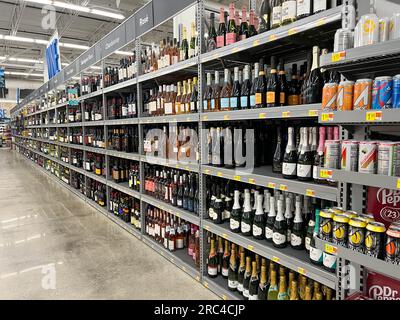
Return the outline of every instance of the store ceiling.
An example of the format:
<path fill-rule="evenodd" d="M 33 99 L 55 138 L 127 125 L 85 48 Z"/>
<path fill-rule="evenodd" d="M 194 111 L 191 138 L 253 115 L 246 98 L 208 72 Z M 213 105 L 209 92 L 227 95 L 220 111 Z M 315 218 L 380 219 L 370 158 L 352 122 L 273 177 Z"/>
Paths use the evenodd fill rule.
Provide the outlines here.
<path fill-rule="evenodd" d="M 6 40 L 4 36 L 13 36 L 44 40 L 49 40 L 55 29 L 44 29 L 41 24 L 44 16 L 42 12 L 43 4 L 33 3 L 45 0 L 0 0 L 0 65 L 10 72 L 19 72 L 33 74 L 42 73 L 43 64 L 24 61 L 30 59 L 43 61 L 45 45 L 40 44 Z M 56 25 L 60 38 L 60 42 L 89 46 L 96 42 L 113 29 L 123 20 L 85 13 L 63 8 L 56 8 Z M 60 0 L 60 2 L 83 6 L 118 13 L 128 17 L 145 4 L 148 0 Z M 71 62 L 85 50 L 61 47 L 60 52 L 63 65 Z M 172 22 L 158 28 L 151 36 L 152 41 L 157 42 L 166 36 L 167 32 L 172 34 Z M 22 75 L 17 77 L 33 80 L 43 80 L 39 77 Z M 231 0 L 219 0 L 212 2 L 228 4 Z M 8 61 L 4 61 L 1 57 L 8 57 Z M 121 56 L 114 55 L 113 59 L 117 59 Z M 244 0 L 233 2 L 248 2 Z"/>

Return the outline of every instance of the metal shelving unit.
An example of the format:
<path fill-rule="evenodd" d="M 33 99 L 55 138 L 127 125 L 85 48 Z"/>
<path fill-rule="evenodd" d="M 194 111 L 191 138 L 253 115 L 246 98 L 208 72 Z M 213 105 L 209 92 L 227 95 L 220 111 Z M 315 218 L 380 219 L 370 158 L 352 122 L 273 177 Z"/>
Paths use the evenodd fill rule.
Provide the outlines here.
<path fill-rule="evenodd" d="M 205 219 L 205 181 L 207 176 L 216 176 L 261 186 L 334 201 L 339 201 L 340 195 L 337 188 L 310 183 L 283 179 L 281 175 L 273 174 L 271 168 L 265 167 L 257 168 L 249 174 L 240 169 L 236 170 L 217 168 L 197 163 L 191 163 L 148 157 L 142 154 L 128 153 L 30 137 L 14 136 L 21 139 L 31 140 L 84 151 L 85 159 L 87 151 L 105 155 L 107 170 L 110 156 L 114 157 L 139 161 L 141 181 L 145 180 L 143 170 L 145 162 L 198 173 L 199 203 L 199 216 L 172 206 L 144 194 L 143 183 L 140 192 L 130 189 L 126 183 L 116 184 L 108 177 L 102 177 L 65 163 L 60 160 L 16 142 L 15 145 L 24 148 L 102 183 L 107 186 L 107 203 L 111 188 L 118 190 L 140 200 L 141 206 L 142 228 L 141 232 L 132 227 L 72 188 L 68 188 L 92 206 L 125 230 L 139 238 L 153 249 L 224 299 L 240 299 L 242 295 L 228 290 L 227 280 L 220 277 L 212 279 L 206 277 L 205 257 L 206 231 L 210 231 L 263 256 L 316 280 L 334 289 L 337 289 L 337 279 L 335 275 L 313 265 L 309 262 L 305 251 L 299 252 L 290 248 L 279 250 L 264 241 L 258 241 L 234 234 L 225 226 L 214 225 Z M 103 127 L 107 142 L 107 127 L 123 125 L 139 125 L 139 150 L 143 151 L 143 127 L 155 124 L 182 123 L 197 123 L 200 131 L 208 122 L 217 121 L 271 119 L 283 120 L 294 119 L 316 119 L 320 113 L 320 105 L 316 104 L 274 108 L 269 108 L 205 113 L 201 110 L 197 113 L 152 117 L 142 114 L 142 89 L 146 88 L 154 82 L 173 81 L 183 76 L 197 75 L 199 82 L 199 98 L 198 105 L 201 106 L 203 73 L 218 64 L 218 68 L 226 62 L 249 62 L 256 55 L 293 54 L 306 48 L 316 41 L 328 41 L 340 25 L 342 6 L 340 6 L 239 42 L 233 46 L 227 46 L 148 74 L 137 74 L 135 78 L 97 91 L 78 98 L 81 103 L 88 99 L 103 99 L 103 121 L 27 126 L 28 129 L 44 130 L 46 128 L 65 128 L 82 127 L 84 136 L 87 127 Z M 144 206 L 150 204 L 197 225 L 200 227 L 201 258 L 200 269 L 196 268 L 186 253 L 182 251 L 170 252 L 146 236 L 144 231 L 145 219 Z M 112 120 L 108 119 L 105 110 L 106 97 L 110 94 L 128 92 L 133 90 L 137 91 L 138 118 Z M 204 36 L 202 20 L 205 5 L 203 0 L 183 0 L 174 2 L 176 7 L 171 12 L 177 13 L 187 6 L 197 4 L 196 20 L 199 40 Z M 28 97 L 24 103 L 29 103 L 38 99 L 48 91 L 56 88 L 52 80 Z M 127 42 L 135 41 L 136 53 L 140 56 L 141 35 L 151 30 L 155 26 L 151 24 L 139 29 L 136 25 L 136 36 Z M 84 69 L 99 62 L 94 59 L 81 70 L 80 57 L 76 60 L 76 73 L 64 72 L 63 83 L 67 83 L 74 75 L 83 73 Z M 100 48 L 100 57 L 104 68 L 106 56 L 127 44 L 120 43 L 106 50 Z M 68 102 L 32 113 L 28 117 L 36 117 L 40 114 L 63 107 L 68 108 Z M 141 9 L 124 23 L 128 27 L 131 19 L 140 19 Z M 144 13 L 154 3 L 161 0 L 153 0 L 144 7 Z M 115 29 L 106 38 L 111 38 L 114 33 L 118 35 L 120 30 Z M 13 110 L 14 117 L 23 106 L 23 104 Z M 103 45 L 101 41 L 91 49 L 95 50 Z M 173 16 L 162 18 L 165 22 Z M 155 5 L 153 15 L 157 15 Z M 199 41 L 201 53 L 202 41 Z"/>

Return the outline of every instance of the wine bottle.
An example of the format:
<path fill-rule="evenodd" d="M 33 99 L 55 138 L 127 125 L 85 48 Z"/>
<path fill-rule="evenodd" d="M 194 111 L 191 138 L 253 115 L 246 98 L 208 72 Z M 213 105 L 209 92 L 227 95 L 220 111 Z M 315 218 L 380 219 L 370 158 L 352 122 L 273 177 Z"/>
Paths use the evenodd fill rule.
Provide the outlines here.
<path fill-rule="evenodd" d="M 224 278 L 228 278 L 229 270 L 230 256 L 229 247 L 229 243 L 226 239 L 224 245 L 224 251 L 222 259 L 221 272 L 221 273 Z"/>
<path fill-rule="evenodd" d="M 232 246 L 229 264 L 228 281 L 228 287 L 230 291 L 236 291 L 238 286 L 238 274 L 237 259 L 236 248 L 234 244 L 232 244 Z"/>
<path fill-rule="evenodd" d="M 215 71 L 215 79 L 214 86 L 212 91 L 211 102 L 211 111 L 219 111 L 220 109 L 220 92 L 221 94 L 220 80 L 219 71 Z"/>
<path fill-rule="evenodd" d="M 322 99 L 323 79 L 319 66 L 320 50 L 318 46 L 313 46 L 313 60 L 312 65 L 311 72 L 308 77 L 307 86 L 308 88 L 306 98 L 308 104 L 321 103 Z"/>
<path fill-rule="evenodd" d="M 221 91 L 220 97 L 221 95 L 221 100 L 220 104 L 221 110 L 230 110 L 230 97 L 232 89 L 230 82 L 230 78 L 229 69 L 225 69 L 224 72 L 224 85 Z"/>
<path fill-rule="evenodd" d="M 240 109 L 240 104 L 241 98 L 240 100 L 241 90 L 241 86 L 239 82 L 239 67 L 235 67 L 234 70 L 234 82 L 231 90 L 230 97 L 230 109 L 233 110 L 237 110 L 239 107 Z"/>
<path fill-rule="evenodd" d="M 284 67 L 284 61 L 281 57 L 279 65 L 279 74 L 278 72 L 279 78 L 278 82 L 279 84 L 279 89 L 278 87 L 279 93 L 279 100 L 278 105 L 281 106 L 287 106 L 288 104 L 288 86 L 286 77 L 286 73 Z"/>
<path fill-rule="evenodd" d="M 265 236 L 267 241 L 272 242 L 273 240 L 273 229 L 276 217 L 275 204 L 275 199 L 272 195 L 270 198 L 269 211 L 266 223 L 265 232 Z"/>
<path fill-rule="evenodd" d="M 302 128 L 302 142 L 300 152 L 298 159 L 297 168 L 297 176 L 300 181 L 311 181 L 312 179 L 312 169 L 313 159 L 308 137 L 308 128 Z"/>
<path fill-rule="evenodd" d="M 251 266 L 251 258 L 252 257 L 248 256 L 246 258 L 246 267 L 244 275 L 243 284 L 243 293 L 244 299 L 248 300 L 249 298 L 249 293 L 250 281 L 252 273 Z"/>
<path fill-rule="evenodd" d="M 300 250 L 304 249 L 304 232 L 303 219 L 301 209 L 302 205 L 300 196 L 296 196 L 296 205 L 295 214 L 292 233 L 290 242 L 293 249 Z"/>
<path fill-rule="evenodd" d="M 294 128 L 289 126 L 288 131 L 288 140 L 283 159 L 282 172 L 284 178 L 291 179 L 295 179 L 297 176 L 297 151 L 295 146 L 294 137 Z"/>
<path fill-rule="evenodd" d="M 231 191 L 231 185 L 229 180 L 225 185 L 225 189 L 224 208 L 223 215 L 222 217 L 224 222 L 227 221 L 229 221 L 231 216 L 233 204 L 233 195 Z"/>
<path fill-rule="evenodd" d="M 258 85 L 259 77 L 258 79 L 259 73 L 259 63 L 255 63 L 254 68 L 254 79 L 252 82 L 252 86 L 250 92 L 250 108 L 254 108 L 256 105 L 256 93 Z M 261 96 L 258 98 L 261 99 Z"/>
<path fill-rule="evenodd" d="M 264 60 L 260 58 L 259 67 L 259 71 L 258 78 L 256 82 L 255 93 L 255 107 L 260 108 L 262 108 L 266 106 L 266 84 L 264 68 Z"/>
<path fill-rule="evenodd" d="M 262 33 L 267 31 L 270 30 L 270 20 L 271 8 L 271 4 L 270 0 L 263 0 L 262 4 L 261 4 L 259 16 L 260 18 L 260 22 L 259 33 Z"/>
<path fill-rule="evenodd" d="M 257 270 L 256 261 L 253 261 L 252 264 L 252 274 L 250 279 L 249 288 L 249 300 L 258 300 L 258 290 L 260 281 L 259 278 Z"/>
<path fill-rule="evenodd" d="M 279 84 L 277 72 L 277 64 L 276 57 L 272 55 L 271 60 L 271 69 L 266 82 L 266 106 L 269 107 L 275 107 L 279 105 L 280 98 L 279 95 Z"/>
<path fill-rule="evenodd" d="M 310 257 L 310 261 L 314 264 L 318 265 L 322 265 L 323 259 L 323 254 L 322 250 L 316 248 L 315 242 L 315 238 L 318 234 L 319 228 L 320 210 L 316 208 L 315 213 L 315 225 L 313 235 L 311 238 L 309 255 Z"/>
<path fill-rule="evenodd" d="M 313 13 L 312 10 L 312 6 L 313 0 L 297 0 L 297 20 L 308 17 L 309 16 Z"/>
<path fill-rule="evenodd" d="M 236 41 L 237 36 L 235 18 L 235 8 L 234 3 L 230 3 L 229 8 L 229 16 L 228 27 L 226 35 L 226 45 L 234 44 Z"/>
<path fill-rule="evenodd" d="M 253 223 L 253 237 L 256 239 L 261 240 L 265 238 L 265 224 L 263 206 L 263 197 L 262 195 L 258 195 L 256 201 L 257 207 L 256 205 L 256 210 Z"/>
<path fill-rule="evenodd" d="M 274 29 L 280 27 L 282 22 L 282 0 L 272 0 L 271 3 L 272 10 L 271 19 L 271 29 Z"/>
<path fill-rule="evenodd" d="M 249 28 L 248 37 L 252 37 L 258 34 L 256 26 L 255 18 L 255 14 L 253 9 L 251 9 L 249 15 Z"/>
<path fill-rule="evenodd" d="M 196 33 L 196 29 L 195 24 L 193 21 L 191 24 L 191 35 L 189 51 L 189 58 L 191 58 L 195 57 L 197 53 L 196 52 L 196 37 L 197 39 Z"/>
<path fill-rule="evenodd" d="M 250 193 L 245 191 L 245 198 L 244 202 L 242 218 L 241 223 L 241 233 L 245 236 L 250 236 L 252 233 L 252 222 L 253 224 L 252 217 L 252 212 L 250 198 Z"/>
<path fill-rule="evenodd" d="M 283 248 L 287 246 L 286 237 L 287 232 L 287 228 L 286 221 L 284 217 L 283 206 L 283 200 L 279 199 L 278 198 L 277 205 L 277 213 L 273 228 L 273 245 L 278 248 Z"/>
<path fill-rule="evenodd" d="M 225 21 L 225 11 L 223 7 L 220 8 L 220 13 L 218 30 L 216 39 L 217 47 L 218 48 L 224 47 L 226 44 L 226 35 L 227 31 Z"/>
<path fill-rule="evenodd" d="M 312 287 L 309 285 L 308 284 L 305 288 L 305 293 L 304 298 L 303 300 L 307 301 L 312 300 Z"/>
<path fill-rule="evenodd" d="M 251 83 L 250 76 L 250 67 L 251 66 L 247 65 L 244 68 L 244 81 L 241 87 L 240 98 L 240 108 L 242 109 L 246 109 L 250 107 L 250 93 L 252 85 Z"/>
<path fill-rule="evenodd" d="M 293 64 L 292 66 L 291 75 L 291 80 L 288 89 L 288 105 L 299 105 L 300 103 L 300 97 L 299 84 L 297 72 L 297 64 Z"/>
<path fill-rule="evenodd" d="M 210 278 L 214 278 L 217 277 L 218 273 L 218 265 L 217 256 L 215 250 L 215 240 L 213 239 L 211 239 L 210 250 L 208 258 L 207 269 L 207 273 Z"/>
<path fill-rule="evenodd" d="M 283 0 L 282 5 L 282 25 L 286 25 L 296 21 L 296 14 L 297 10 L 296 6 L 297 6 L 296 0 Z"/>
<path fill-rule="evenodd" d="M 313 0 L 313 13 L 315 14 L 326 10 L 329 9 L 329 5 L 328 7 L 329 1 L 327 0 Z"/>
<path fill-rule="evenodd" d="M 278 300 L 278 291 L 277 278 L 277 274 L 275 270 L 270 270 L 270 283 L 268 291 L 268 296 L 267 300 Z"/>
<path fill-rule="evenodd" d="M 297 282 L 296 280 L 292 280 L 290 283 L 291 288 L 290 293 L 289 299 L 292 300 L 300 300 L 298 290 Z"/>
<path fill-rule="evenodd" d="M 242 9 L 242 15 L 241 22 L 239 30 L 239 40 L 243 40 L 249 37 L 249 29 L 247 19 L 247 10 L 246 6 L 243 6 Z"/>
<path fill-rule="evenodd" d="M 286 281 L 286 277 L 283 275 L 280 276 L 279 289 L 277 299 L 278 300 L 289 300 L 288 293 L 287 295 Z"/>
<path fill-rule="evenodd" d="M 186 27 L 183 27 L 183 34 L 181 46 L 181 54 L 180 61 L 183 61 L 188 59 L 189 57 L 189 46 L 187 38 L 187 34 Z"/>
<path fill-rule="evenodd" d="M 271 196 L 270 192 L 266 189 L 264 189 L 264 201 L 263 205 L 264 217 L 265 224 L 266 223 L 268 215 L 270 208 L 270 200 Z"/>
<path fill-rule="evenodd" d="M 238 272 L 238 284 L 237 288 L 238 292 L 243 293 L 244 287 L 243 288 L 244 282 L 244 277 L 246 268 L 245 259 L 245 254 L 246 253 L 242 252 L 240 254 L 240 262 Z"/>
<path fill-rule="evenodd" d="M 210 13 L 210 24 L 208 34 L 207 48 L 207 52 L 209 52 L 215 50 L 217 47 L 217 33 L 215 27 L 215 15 L 212 11 L 212 13 Z"/>
<path fill-rule="evenodd" d="M 223 202 L 221 198 L 221 194 L 220 187 L 221 186 L 217 185 L 216 190 L 216 196 L 214 201 L 213 212 L 213 222 L 216 224 L 222 224 L 223 222 L 222 216 L 223 208 Z"/>
<path fill-rule="evenodd" d="M 260 281 L 258 289 L 258 296 L 257 300 L 267 300 L 268 291 L 267 272 L 267 268 L 264 264 L 264 266 L 261 266 L 261 270 Z"/>
<path fill-rule="evenodd" d="M 282 143 L 281 128 L 279 125 L 277 128 L 277 139 L 276 146 L 274 154 L 273 159 L 272 171 L 275 173 L 282 173 L 282 166 L 284 154 L 283 152 Z"/>
<path fill-rule="evenodd" d="M 240 196 L 240 192 L 236 189 L 234 192 L 234 202 L 231 214 L 230 221 L 230 230 L 235 233 L 240 233 L 241 227 L 241 223 L 242 209 L 241 209 L 239 200 Z"/>
<path fill-rule="evenodd" d="M 291 235 L 293 227 L 293 217 L 291 205 L 291 198 L 287 196 L 285 202 L 286 200 L 285 211 L 285 215 L 284 215 L 286 222 L 287 228 L 286 239 L 289 244 L 291 240 Z"/>
<path fill-rule="evenodd" d="M 322 183 L 323 181 L 320 177 L 318 173 L 318 169 L 322 167 L 323 167 L 324 159 L 325 158 L 324 154 L 325 140 L 326 128 L 324 127 L 320 127 L 319 130 L 319 143 L 317 151 L 315 154 L 315 156 L 313 164 L 313 177 L 314 181 L 318 183 Z"/>

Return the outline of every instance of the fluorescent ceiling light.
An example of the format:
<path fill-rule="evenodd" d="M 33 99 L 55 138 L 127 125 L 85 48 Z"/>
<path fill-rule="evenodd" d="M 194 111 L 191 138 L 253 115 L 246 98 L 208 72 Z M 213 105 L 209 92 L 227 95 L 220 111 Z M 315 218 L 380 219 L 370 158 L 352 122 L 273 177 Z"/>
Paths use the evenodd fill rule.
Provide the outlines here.
<path fill-rule="evenodd" d="M 6 60 L 13 61 L 21 62 L 32 63 L 44 63 L 40 60 L 30 59 L 21 58 L 17 58 L 11 57 Z"/>
<path fill-rule="evenodd" d="M 92 66 L 90 67 L 91 69 L 102 70 L 102 67 L 96 66 Z"/>
<path fill-rule="evenodd" d="M 115 51 L 115 55 L 116 54 L 120 55 L 133 56 L 133 52 L 125 51 Z"/>
<path fill-rule="evenodd" d="M 12 75 L 30 76 L 39 77 L 43 77 L 43 74 L 27 73 L 23 72 L 19 72 L 5 71 L 5 74 Z"/>
<path fill-rule="evenodd" d="M 41 66 L 34 66 L 30 65 L 16 64 L 0 62 L 0 65 L 8 67 L 17 68 L 25 68 L 29 69 L 29 68 L 37 70 L 43 70 L 43 67 Z"/>
<path fill-rule="evenodd" d="M 7 40 L 21 42 L 25 42 L 34 43 L 35 41 L 34 39 L 30 38 L 14 36 L 8 35 L 4 35 L 4 39 Z"/>
<path fill-rule="evenodd" d="M 84 50 L 88 50 L 90 47 L 88 46 L 75 44 L 71 43 L 67 43 L 59 42 L 60 47 L 71 48 Z"/>
<path fill-rule="evenodd" d="M 25 0 L 28 2 L 46 5 L 52 5 L 56 7 L 68 9 L 80 12 L 89 13 L 94 15 L 98 15 L 116 19 L 121 20 L 125 19 L 125 16 L 121 14 L 105 10 L 95 9 L 90 8 L 83 6 L 59 1 L 47 0 Z"/>

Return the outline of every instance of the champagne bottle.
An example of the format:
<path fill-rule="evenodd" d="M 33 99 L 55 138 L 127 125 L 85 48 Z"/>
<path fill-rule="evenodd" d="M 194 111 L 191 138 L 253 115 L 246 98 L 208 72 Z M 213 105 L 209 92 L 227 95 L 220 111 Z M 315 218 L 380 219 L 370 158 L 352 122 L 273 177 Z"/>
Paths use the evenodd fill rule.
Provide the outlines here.
<path fill-rule="evenodd" d="M 256 300 L 267 300 L 268 291 L 267 272 L 267 267 L 265 266 L 261 266 L 261 272 L 260 281 L 258 289 L 258 299 Z"/>
<path fill-rule="evenodd" d="M 252 86 L 250 92 L 250 108 L 254 108 L 256 105 L 256 96 L 259 78 L 259 63 L 255 63 L 254 66 L 254 79 L 252 82 Z M 260 96 L 257 98 L 259 99 L 262 97 Z"/>
<path fill-rule="evenodd" d="M 215 50 L 217 47 L 217 33 L 215 27 L 215 15 L 212 11 L 212 13 L 210 13 L 210 25 L 208 35 L 207 48 L 207 52 L 209 52 Z"/>
<path fill-rule="evenodd" d="M 263 197 L 262 195 L 258 195 L 256 201 L 257 205 L 253 223 L 253 237 L 256 239 L 261 240 L 265 238 L 265 223 L 264 219 L 263 202 Z"/>
<path fill-rule="evenodd" d="M 224 245 L 224 253 L 222 259 L 221 273 L 223 277 L 224 278 L 228 278 L 229 274 L 230 256 L 229 247 L 229 243 L 226 239 Z"/>
<path fill-rule="evenodd" d="M 312 180 L 312 169 L 313 159 L 310 145 L 309 144 L 308 132 L 308 128 L 301 128 L 302 142 L 300 149 L 300 153 L 298 158 L 297 171 L 297 176 L 300 181 L 308 181 Z"/>
<path fill-rule="evenodd" d="M 241 223 L 241 233 L 245 236 L 250 236 L 252 233 L 251 226 L 252 228 L 252 212 L 250 200 L 250 193 L 245 191 L 245 198 L 244 202 L 242 218 Z"/>
<path fill-rule="evenodd" d="M 255 107 L 260 108 L 265 107 L 266 105 L 266 85 L 264 67 L 264 60 L 260 58 L 259 67 L 259 71 L 258 78 L 256 83 L 255 92 Z"/>
<path fill-rule="evenodd" d="M 272 195 L 270 198 L 270 202 L 269 211 L 266 223 L 265 232 L 265 236 L 267 241 L 272 242 L 273 240 L 273 229 L 276 217 L 275 204 L 275 199 Z"/>
<path fill-rule="evenodd" d="M 314 287 L 312 300 L 322 300 L 322 294 L 320 290 L 320 285 L 319 283 L 315 281 L 314 283 Z"/>
<path fill-rule="evenodd" d="M 226 35 L 226 45 L 232 44 L 236 42 L 237 34 L 236 30 L 235 15 L 235 8 L 234 3 L 231 3 L 229 6 L 229 14 L 228 29 Z"/>
<path fill-rule="evenodd" d="M 307 103 L 310 104 L 317 103 L 321 103 L 322 99 L 323 79 L 319 66 L 320 50 L 318 46 L 313 46 L 313 56 L 311 72 L 309 76 L 307 85 L 308 89 L 307 97 Z"/>
<path fill-rule="evenodd" d="M 217 264 L 217 256 L 215 250 L 215 244 L 214 239 L 211 239 L 211 243 L 210 252 L 208 258 L 207 271 L 208 275 L 210 278 L 214 278 L 217 277 L 218 273 Z"/>
<path fill-rule="evenodd" d="M 297 20 L 308 17 L 309 16 L 312 14 L 312 6 L 313 0 L 297 0 Z"/>
<path fill-rule="evenodd" d="M 249 15 L 249 29 L 248 36 L 251 37 L 252 37 L 258 34 L 257 30 L 256 21 L 255 13 L 253 9 L 251 9 Z"/>
<path fill-rule="evenodd" d="M 279 70 L 278 74 L 279 78 L 278 82 L 279 84 L 279 98 L 278 105 L 281 106 L 287 106 L 288 104 L 288 87 L 284 65 L 284 61 L 281 57 L 279 64 Z"/>
<path fill-rule="evenodd" d="M 315 226 L 313 236 L 311 239 L 310 246 L 310 259 L 312 263 L 318 265 L 322 265 L 323 259 L 323 254 L 322 250 L 316 248 L 315 242 L 315 238 L 318 234 L 319 228 L 320 210 L 316 208 L 315 215 Z"/>
<path fill-rule="evenodd" d="M 217 47 L 218 48 L 224 47 L 226 44 L 226 35 L 227 31 L 224 16 L 225 18 L 225 10 L 222 6 L 220 9 L 219 23 L 217 35 L 216 39 Z"/>
<path fill-rule="evenodd" d="M 258 276 L 256 263 L 254 260 L 252 263 L 252 274 L 250 279 L 249 288 L 249 300 L 258 300 L 258 290 L 260 281 Z"/>
<path fill-rule="evenodd" d="M 284 156 L 283 152 L 282 143 L 281 128 L 279 125 L 277 128 L 277 139 L 276 146 L 273 158 L 273 164 L 272 169 L 274 173 L 282 173 L 282 168 L 283 156 Z"/>
<path fill-rule="evenodd" d="M 281 275 L 280 277 L 279 288 L 278 293 L 277 300 L 289 300 L 289 298 L 287 292 L 286 283 L 286 279 L 284 275 Z"/>
<path fill-rule="evenodd" d="M 283 200 L 279 199 L 278 198 L 277 205 L 277 214 L 273 228 L 273 243 L 275 247 L 279 248 L 283 248 L 287 246 L 286 238 L 287 228 L 287 227 L 283 212 Z"/>
<path fill-rule="evenodd" d="M 275 270 L 270 270 L 270 285 L 268 291 L 268 300 L 278 300 L 278 291 L 277 278 L 277 274 Z"/>
<path fill-rule="evenodd" d="M 295 215 L 291 237 L 291 245 L 293 249 L 300 250 L 304 249 L 304 233 L 303 220 L 302 216 L 301 207 L 302 205 L 300 196 L 296 196 L 296 206 Z"/>
<path fill-rule="evenodd" d="M 270 202 L 271 196 L 270 192 L 266 189 L 264 191 L 264 201 L 263 205 L 264 217 L 265 224 L 266 223 L 268 216 L 268 215 L 270 208 Z"/>
<path fill-rule="evenodd" d="M 285 211 L 285 215 L 284 215 L 286 222 L 287 227 L 287 231 L 286 236 L 287 242 L 289 242 L 291 241 L 291 237 L 293 226 L 293 217 L 291 205 L 291 197 L 287 196 L 285 202 L 286 200 Z"/>
<path fill-rule="evenodd" d="M 260 19 L 260 23 L 259 32 L 262 33 L 267 31 L 270 30 L 270 23 L 271 5 L 270 0 L 263 0 L 262 4 L 260 8 L 260 15 L 259 13 Z"/>
<path fill-rule="evenodd" d="M 236 262 L 237 259 L 236 254 L 236 248 L 234 244 L 232 244 L 232 248 L 231 252 L 229 265 L 228 280 L 228 284 L 229 290 L 234 291 L 236 291 L 238 286 L 238 270 Z"/>
<path fill-rule="evenodd" d="M 288 287 L 287 292 L 289 297 L 290 297 L 292 292 L 291 293 L 292 288 L 291 284 L 293 283 L 291 282 L 295 280 L 295 274 L 293 270 L 290 270 L 289 273 L 288 283 Z"/>
<path fill-rule="evenodd" d="M 243 40 L 249 37 L 249 27 L 247 21 L 247 10 L 246 6 L 243 6 L 242 9 L 242 17 L 240 26 L 239 31 L 239 40 Z"/>
<path fill-rule="evenodd" d="M 217 257 L 217 263 L 218 261 L 217 268 L 218 274 L 221 274 L 222 270 L 223 258 L 224 252 L 223 241 L 222 237 L 218 237 Z"/>
<path fill-rule="evenodd" d="M 241 90 L 241 86 L 239 82 L 239 69 L 240 68 L 236 67 L 234 69 L 234 82 L 232 88 L 232 90 L 230 96 L 230 106 L 231 110 L 237 110 L 239 107 L 240 109 L 240 104 L 241 98 L 240 100 Z"/>
<path fill-rule="evenodd" d="M 291 79 L 288 90 L 288 105 L 299 105 L 300 103 L 300 92 L 298 76 L 297 71 L 297 64 L 293 64 L 292 66 L 291 75 Z"/>
<path fill-rule="evenodd" d="M 294 128 L 289 126 L 288 131 L 288 140 L 283 160 L 282 173 L 284 178 L 291 179 L 295 179 L 297 176 L 297 151 L 295 146 L 294 137 Z"/>
<path fill-rule="evenodd" d="M 234 192 L 234 202 L 231 214 L 230 221 L 230 230 L 235 233 L 240 233 L 241 228 L 241 224 L 242 210 L 240 206 L 240 193 L 237 189 Z"/>
<path fill-rule="evenodd" d="M 220 106 L 221 110 L 230 110 L 230 97 L 232 89 L 232 87 L 230 83 L 230 74 L 229 69 L 225 69 L 224 72 L 224 85 L 221 91 L 221 97 Z"/>
<path fill-rule="evenodd" d="M 299 300 L 299 295 L 298 291 L 297 282 L 296 280 L 293 280 L 289 283 L 291 283 L 290 298 L 290 300 Z"/>
<path fill-rule="evenodd" d="M 266 106 L 269 107 L 274 107 L 278 106 L 280 98 L 279 95 L 279 84 L 277 72 L 277 63 L 276 56 L 272 56 L 271 59 L 271 68 L 270 73 L 266 81 Z"/>
<path fill-rule="evenodd" d="M 250 96 L 252 84 L 251 85 L 250 72 L 250 67 L 251 66 L 247 65 L 244 68 L 244 81 L 241 87 L 240 100 L 240 108 L 242 109 L 246 109 L 250 107 Z"/>
<path fill-rule="evenodd" d="M 321 179 L 318 173 L 318 169 L 322 167 L 323 167 L 324 161 L 324 154 L 325 142 L 326 128 L 324 127 L 320 127 L 319 130 L 319 143 L 317 151 L 315 154 L 314 162 L 313 163 L 313 178 L 315 182 L 319 183 L 323 183 L 323 179 Z"/>
<path fill-rule="evenodd" d="M 242 252 L 240 254 L 240 262 L 238 272 L 238 283 L 237 288 L 238 292 L 243 293 L 244 287 L 243 289 L 244 277 L 246 268 L 245 259 L 245 254 L 246 253 Z"/>
<path fill-rule="evenodd" d="M 246 300 L 250 299 L 249 298 L 249 293 L 250 281 L 252 273 L 251 266 L 251 258 L 252 257 L 248 256 L 246 258 L 246 269 L 244 274 L 243 287 L 243 295 Z"/>

